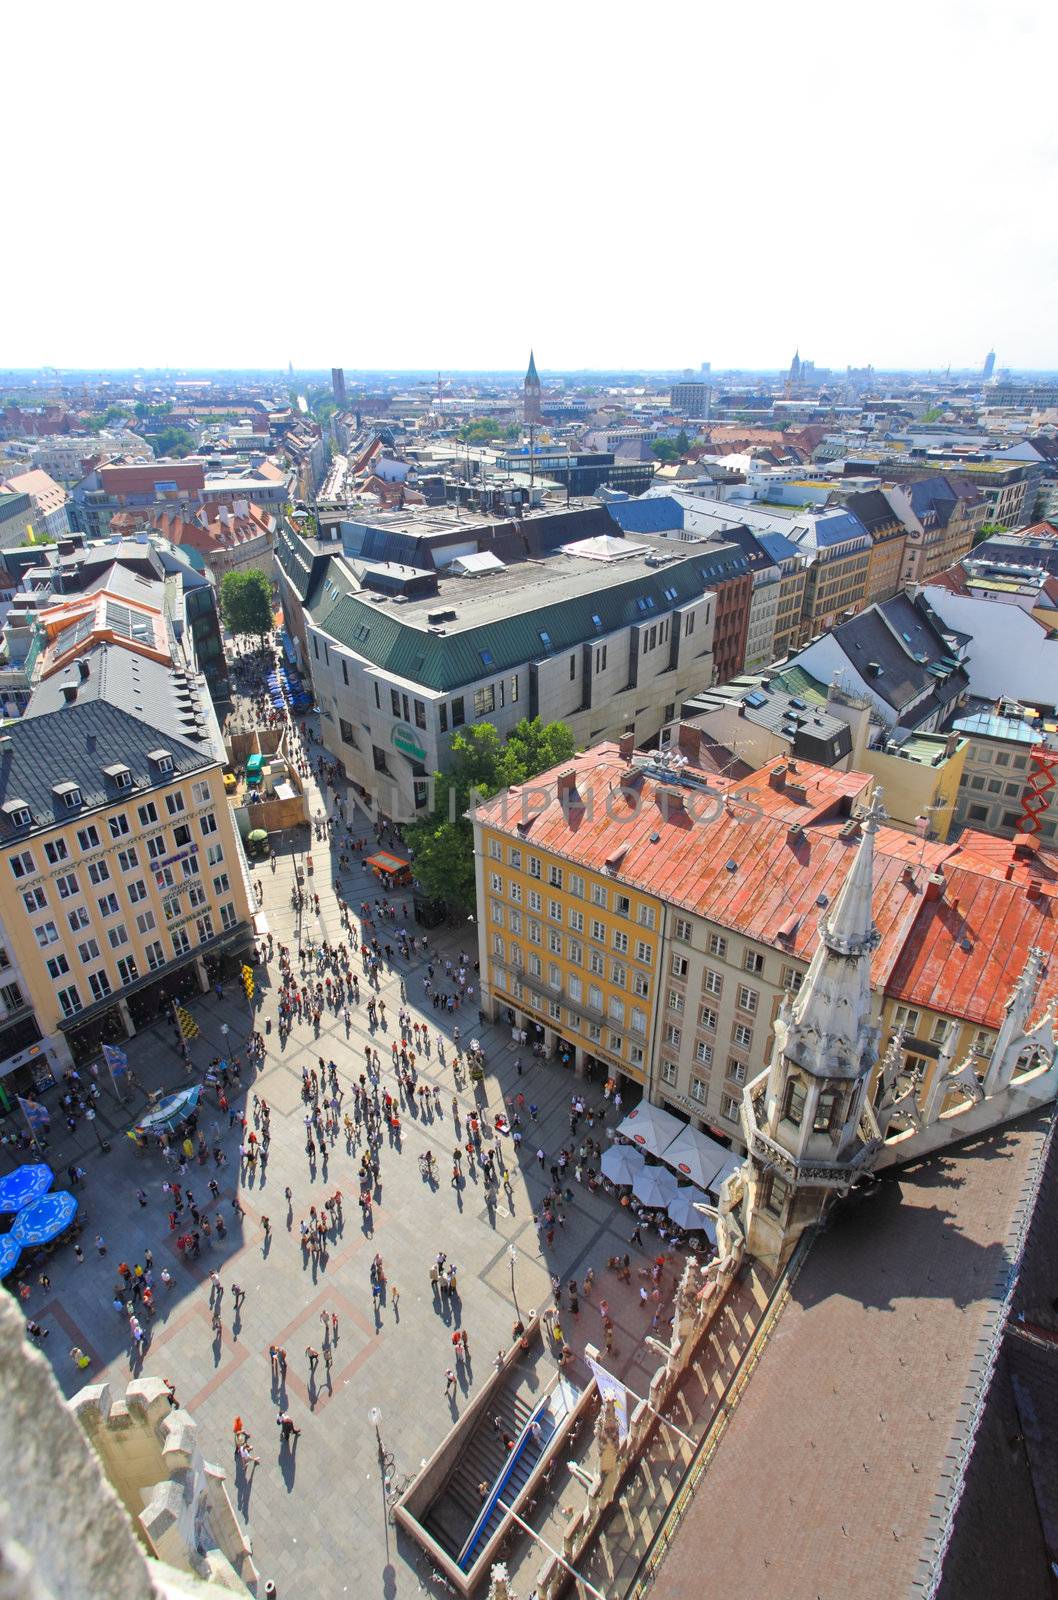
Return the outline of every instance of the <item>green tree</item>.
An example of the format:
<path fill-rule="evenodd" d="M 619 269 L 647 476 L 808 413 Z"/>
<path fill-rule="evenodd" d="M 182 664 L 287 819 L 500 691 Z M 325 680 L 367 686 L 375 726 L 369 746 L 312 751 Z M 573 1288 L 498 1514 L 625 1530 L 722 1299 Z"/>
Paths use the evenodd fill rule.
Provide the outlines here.
<path fill-rule="evenodd" d="M 156 457 L 161 456 L 178 459 L 194 454 L 198 447 L 194 437 L 188 430 L 175 426 L 170 426 L 150 435 L 150 442 Z"/>
<path fill-rule="evenodd" d="M 678 459 L 681 453 L 677 441 L 666 438 L 661 438 L 654 442 L 652 447 L 655 457 L 665 463 L 670 463 Z"/>
<path fill-rule="evenodd" d="M 469 419 L 459 430 L 459 438 L 467 443 L 476 444 L 486 443 L 503 435 L 504 431 L 494 419 L 483 417 Z"/>
<path fill-rule="evenodd" d="M 464 914 L 474 911 L 475 895 L 472 825 L 465 814 L 472 805 L 516 784 L 520 784 L 574 756 L 573 733 L 562 723 L 544 724 L 536 718 L 522 720 L 504 740 L 492 724 L 479 723 L 452 737 L 450 770 L 434 775 L 434 806 L 429 816 L 404 828 L 405 838 L 414 859 L 415 875 L 429 896 Z"/>
<path fill-rule="evenodd" d="M 258 569 L 251 569 L 244 572 L 228 572 L 221 582 L 221 609 L 224 623 L 232 634 L 255 634 L 262 637 L 270 632 L 274 626 L 271 585 L 266 575 Z"/>

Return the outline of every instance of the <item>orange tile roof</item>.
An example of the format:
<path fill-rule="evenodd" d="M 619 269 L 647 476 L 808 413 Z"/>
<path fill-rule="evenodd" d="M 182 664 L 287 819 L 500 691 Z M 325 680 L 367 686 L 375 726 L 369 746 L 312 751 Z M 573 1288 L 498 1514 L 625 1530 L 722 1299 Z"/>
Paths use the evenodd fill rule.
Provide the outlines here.
<path fill-rule="evenodd" d="M 819 914 L 840 891 L 860 840 L 851 805 L 870 785 L 870 777 L 798 762 L 794 772 L 778 759 L 740 782 L 684 769 L 701 787 L 682 787 L 639 773 L 609 742 L 478 808 L 477 821 L 506 833 L 529 849 L 536 847 L 802 960 L 810 960 L 817 943 Z M 875 837 L 874 917 L 882 937 L 872 965 L 872 983 L 894 998 L 995 1028 L 1032 944 L 1058 952 L 1058 854 L 1023 840 L 1006 842 L 968 829 L 957 844 L 924 842 L 913 834 L 882 826 Z M 940 898 L 928 898 L 927 879 L 939 873 L 944 881 Z M 574 770 L 575 788 L 559 798 L 558 778 Z M 785 787 L 774 789 L 770 780 L 785 766 Z M 1057 962 L 1047 995 L 1058 992 Z M 804 785 L 804 797 L 790 793 L 790 783 Z"/>

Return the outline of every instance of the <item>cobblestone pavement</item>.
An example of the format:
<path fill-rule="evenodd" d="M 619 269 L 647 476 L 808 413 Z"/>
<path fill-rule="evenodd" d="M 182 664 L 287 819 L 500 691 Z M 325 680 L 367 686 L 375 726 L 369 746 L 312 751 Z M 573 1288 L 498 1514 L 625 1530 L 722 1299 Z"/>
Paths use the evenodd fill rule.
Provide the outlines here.
<path fill-rule="evenodd" d="M 512 1198 L 489 1209 L 479 1179 L 450 1188 L 453 1076 L 433 1049 L 421 1075 L 442 1087 L 441 1111 L 425 1120 L 405 1114 L 400 1149 L 383 1147 L 381 1196 L 371 1233 L 362 1229 L 355 1200 L 358 1156 L 339 1141 L 311 1181 L 304 1149 L 299 1067 L 333 1057 L 345 1085 L 360 1072 L 369 1029 L 363 1005 L 354 1009 L 349 1039 L 339 1018 L 325 1018 L 319 1037 L 299 1025 L 281 1046 L 274 1023 L 277 1005 L 266 976 L 260 983 L 258 1019 L 273 1018 L 264 1067 L 245 1090 L 267 1098 L 274 1112 L 268 1169 L 238 1187 L 242 1218 L 233 1212 L 239 1132 L 210 1104 L 201 1125 L 219 1131 L 229 1159 L 218 1175 L 229 1235 L 186 1264 L 176 1250 L 161 1186 L 168 1172 L 158 1154 L 141 1154 L 124 1135 L 131 1112 L 105 1093 L 98 1123 L 114 1148 L 103 1155 L 90 1132 L 56 1139 L 48 1155 L 60 1172 L 72 1158 L 86 1167 L 84 1266 L 63 1246 L 49 1263 L 50 1289 L 35 1287 L 25 1310 L 52 1330 L 44 1347 L 68 1395 L 87 1382 L 110 1381 L 118 1395 L 139 1368 L 129 1360 L 125 1319 L 112 1308 L 118 1260 L 140 1260 L 147 1245 L 176 1278 L 171 1292 L 158 1285 L 159 1307 L 141 1371 L 170 1378 L 199 1424 L 205 1456 L 225 1468 L 263 1578 L 274 1578 L 279 1596 L 415 1595 L 422 1586 L 412 1549 L 386 1520 L 369 1407 L 381 1407 L 381 1433 L 401 1475 L 419 1470 L 509 1337 L 514 1313 L 508 1245 L 516 1247 L 515 1287 L 521 1312 L 547 1302 L 550 1272 L 581 1278 L 590 1263 L 600 1277 L 593 1301 L 582 1300 L 579 1318 L 563 1315 L 564 1331 L 577 1353 L 573 1380 L 587 1381 L 580 1351 L 587 1340 L 602 1342 L 598 1299 L 605 1294 L 617 1325 L 617 1367 L 640 1394 L 659 1358 L 642 1343 L 650 1316 L 640 1308 L 637 1277 L 626 1289 L 604 1271 L 607 1257 L 630 1248 L 637 1267 L 646 1257 L 628 1242 L 629 1221 L 611 1199 L 578 1186 L 552 1248 L 546 1252 L 532 1215 L 548 1180 L 534 1158 L 537 1143 L 551 1155 L 567 1140 L 569 1095 L 585 1086 L 560 1067 L 530 1059 L 517 1078 L 507 1028 L 477 1026 L 476 1005 L 445 1017 L 442 1026 L 480 1037 L 488 1059 L 487 1104 L 495 1112 L 520 1089 L 539 1109 L 539 1122 L 527 1128 L 522 1165 L 511 1160 Z M 240 990 L 230 984 L 223 997 L 201 996 L 190 1005 L 203 1033 L 191 1047 L 196 1071 L 246 1033 L 250 1018 Z M 130 1064 L 146 1088 L 177 1087 L 188 1081 L 169 1028 L 157 1027 L 129 1042 Z M 299 1218 L 337 1187 L 346 1197 L 344 1229 L 323 1265 L 307 1266 L 296 1240 Z M 397 966 L 382 983 L 389 1025 L 374 1040 L 386 1059 L 405 976 L 411 1008 L 436 1034 L 440 1013 L 422 1005 L 424 960 Z M 296 945 L 290 897 L 296 858 L 289 853 L 261 874 L 265 911 L 276 941 Z M 340 927 L 326 845 L 313 847 L 321 914 L 307 919 L 304 933 L 338 942 Z M 428 1267 L 438 1248 L 459 1264 L 460 1300 L 442 1312 L 429 1292 Z M 468 1329 L 472 1361 L 451 1408 L 443 1393 L 453 1324 Z M 233 1472 L 232 1421 L 238 1413 L 262 1460 L 249 1481 Z M 340 1316 L 331 1369 L 310 1375 L 305 1347 L 323 1349 L 322 1310 Z M 383 1257 L 391 1293 L 377 1318 L 373 1312 L 368 1267 L 376 1249 Z M 280 1399 L 303 1430 L 293 1454 L 280 1455 L 275 1416 Z M 475 927 L 431 935 L 434 955 L 474 949 Z M 211 1328 L 208 1279 L 216 1267 L 224 1284 L 222 1329 Z M 423 1184 L 416 1157 L 429 1146 L 439 1155 L 440 1183 L 434 1191 Z M 284 1392 L 273 1388 L 269 1345 L 285 1345 L 290 1363 Z M 367 891 L 360 869 L 344 875 L 344 894 L 354 908 Z M 201 1204 L 213 1164 L 189 1170 L 186 1180 Z M 91 1367 L 82 1377 L 68 1357 L 74 1343 L 91 1356 Z M 246 1290 L 238 1311 L 233 1307 L 232 1282 Z M 603 1105 L 600 1086 L 588 1085 L 588 1101 Z M 98 1231 L 108 1245 L 105 1259 L 92 1246 Z M 456 1096 L 464 1113 L 473 1103 L 466 1088 Z M 294 1191 L 289 1214 L 282 1195 L 286 1184 Z"/>

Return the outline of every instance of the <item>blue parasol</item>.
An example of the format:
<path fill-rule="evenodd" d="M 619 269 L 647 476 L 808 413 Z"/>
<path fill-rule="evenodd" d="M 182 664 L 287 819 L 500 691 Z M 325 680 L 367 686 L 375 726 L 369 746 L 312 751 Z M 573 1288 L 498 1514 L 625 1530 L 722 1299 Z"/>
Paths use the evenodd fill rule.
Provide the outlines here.
<path fill-rule="evenodd" d="M 20 1246 L 37 1245 L 48 1243 L 64 1231 L 72 1221 L 78 1208 L 78 1202 L 72 1194 L 64 1191 L 55 1191 L 45 1195 L 23 1210 L 16 1217 L 11 1234 Z"/>
<path fill-rule="evenodd" d="M 16 1263 L 21 1253 L 21 1246 L 11 1233 L 0 1235 L 0 1278 L 5 1277 Z"/>
<path fill-rule="evenodd" d="M 22 1165 L 0 1179 L 0 1213 L 17 1212 L 46 1193 L 54 1182 L 54 1173 L 46 1163 Z"/>
<path fill-rule="evenodd" d="M 154 1133 L 171 1132 L 189 1117 L 197 1105 L 201 1092 L 201 1085 L 196 1085 L 191 1088 L 173 1093 L 162 1099 L 155 1108 L 139 1119 L 135 1126 L 135 1132 L 149 1132 Z"/>

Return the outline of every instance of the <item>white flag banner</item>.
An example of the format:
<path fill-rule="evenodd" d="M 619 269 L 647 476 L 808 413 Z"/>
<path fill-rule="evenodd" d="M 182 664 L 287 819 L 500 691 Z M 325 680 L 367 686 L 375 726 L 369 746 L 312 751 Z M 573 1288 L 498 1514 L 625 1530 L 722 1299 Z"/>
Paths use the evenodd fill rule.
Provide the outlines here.
<path fill-rule="evenodd" d="M 629 1431 L 628 1408 L 628 1392 L 623 1384 L 592 1358 L 587 1357 L 588 1363 L 595 1378 L 602 1399 L 613 1398 L 619 1431 L 619 1439 L 623 1442 Z"/>

